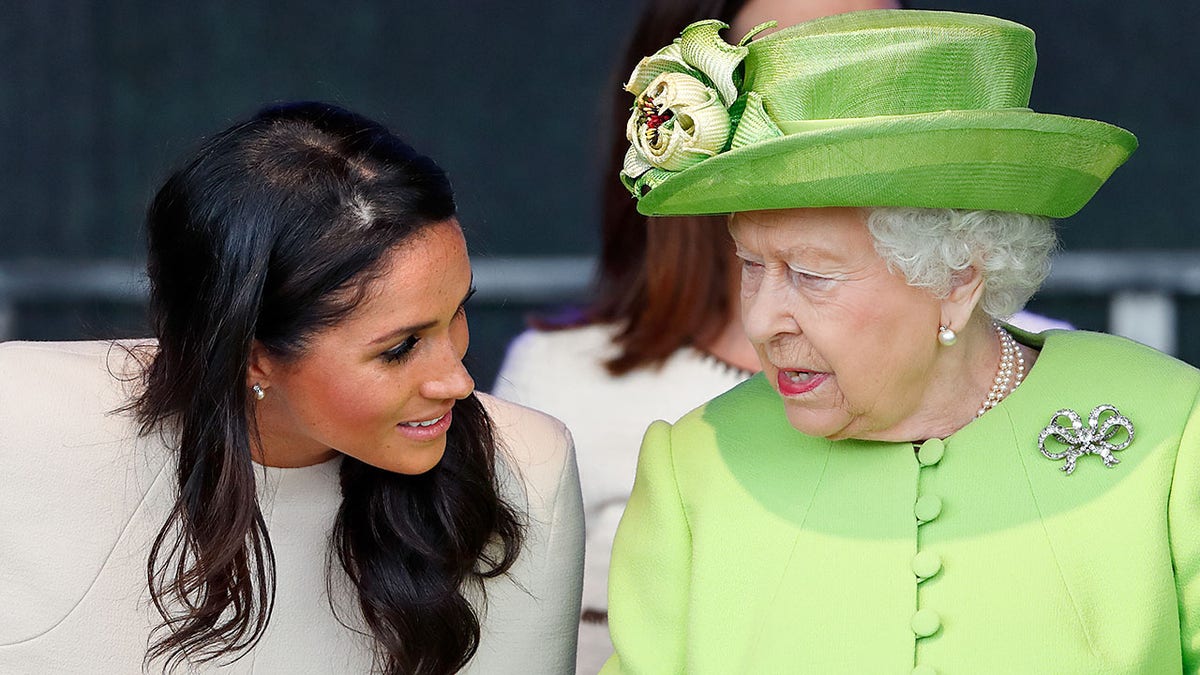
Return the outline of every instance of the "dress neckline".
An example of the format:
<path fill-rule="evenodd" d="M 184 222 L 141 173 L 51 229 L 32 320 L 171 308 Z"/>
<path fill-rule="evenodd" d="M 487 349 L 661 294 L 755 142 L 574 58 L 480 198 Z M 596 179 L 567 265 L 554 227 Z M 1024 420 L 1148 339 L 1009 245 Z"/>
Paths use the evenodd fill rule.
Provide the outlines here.
<path fill-rule="evenodd" d="M 693 352 L 704 362 L 709 365 L 721 370 L 727 374 L 737 376 L 742 380 L 746 380 L 757 374 L 758 371 L 752 371 L 733 364 L 723 359 L 708 351 L 696 346 L 692 345 L 688 348 Z"/>

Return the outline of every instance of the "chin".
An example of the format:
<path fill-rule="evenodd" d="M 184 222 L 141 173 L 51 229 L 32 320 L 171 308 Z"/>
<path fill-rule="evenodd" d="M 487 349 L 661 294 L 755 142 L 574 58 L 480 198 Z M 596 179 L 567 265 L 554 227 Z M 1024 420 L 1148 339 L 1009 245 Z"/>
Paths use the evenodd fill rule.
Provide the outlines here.
<path fill-rule="evenodd" d="M 421 475 L 433 469 L 439 464 L 445 453 L 446 442 L 444 437 L 437 442 L 422 444 L 416 447 L 408 447 L 394 448 L 384 455 L 375 458 L 376 461 L 361 460 L 379 469 L 393 473 L 408 475 Z"/>
<path fill-rule="evenodd" d="M 845 433 L 848 421 L 841 415 L 830 411 L 814 410 L 797 405 L 785 399 L 785 410 L 788 421 L 795 429 L 809 436 L 825 438 L 832 440 L 839 440 L 846 438 Z"/>

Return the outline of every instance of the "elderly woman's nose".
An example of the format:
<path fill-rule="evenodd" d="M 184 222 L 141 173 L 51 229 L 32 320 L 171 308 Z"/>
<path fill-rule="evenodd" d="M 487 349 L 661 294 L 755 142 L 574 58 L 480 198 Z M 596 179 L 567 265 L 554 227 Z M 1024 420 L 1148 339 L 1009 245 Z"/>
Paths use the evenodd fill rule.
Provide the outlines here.
<path fill-rule="evenodd" d="M 782 284 L 765 281 L 753 292 L 742 297 L 742 315 L 745 333 L 752 342 L 764 341 L 782 332 L 795 332 L 798 326 L 789 311 L 789 294 Z"/>

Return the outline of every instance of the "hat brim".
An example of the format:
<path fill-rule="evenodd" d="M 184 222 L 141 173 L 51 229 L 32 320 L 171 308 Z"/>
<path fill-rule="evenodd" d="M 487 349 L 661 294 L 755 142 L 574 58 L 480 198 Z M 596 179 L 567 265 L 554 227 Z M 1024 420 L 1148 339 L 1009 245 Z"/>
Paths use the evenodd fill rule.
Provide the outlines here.
<path fill-rule="evenodd" d="M 1063 218 L 1079 211 L 1111 174 L 1137 147 L 1136 138 L 1124 129 L 1098 121 L 1017 110 L 972 110 L 860 119 L 786 135 L 722 153 L 667 178 L 639 198 L 638 211 L 645 215 L 695 215 L 773 209 L 842 206 L 889 206 L 1008 211 Z"/>

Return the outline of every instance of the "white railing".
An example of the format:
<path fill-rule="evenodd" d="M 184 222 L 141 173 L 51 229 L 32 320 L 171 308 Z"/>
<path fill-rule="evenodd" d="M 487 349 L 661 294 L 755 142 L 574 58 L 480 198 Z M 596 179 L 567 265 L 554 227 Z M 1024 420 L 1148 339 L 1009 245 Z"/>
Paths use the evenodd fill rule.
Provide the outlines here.
<path fill-rule="evenodd" d="M 1071 293 L 1109 298 L 1109 331 L 1129 337 L 1172 354 L 1178 350 L 1178 297 L 1200 295 L 1200 250 L 1123 252 L 1095 251 L 1064 253 L 1055 258 L 1052 272 L 1039 295 L 1044 298 Z M 17 334 L 17 302 L 94 300 L 139 303 L 145 299 L 146 287 L 143 269 L 127 261 L 97 261 L 26 260 L 0 263 L 0 341 Z M 567 302 L 584 298 L 593 276 L 595 260 L 588 256 L 508 257 L 478 258 L 473 262 L 478 302 L 493 305 L 509 304 L 534 305 Z"/>

